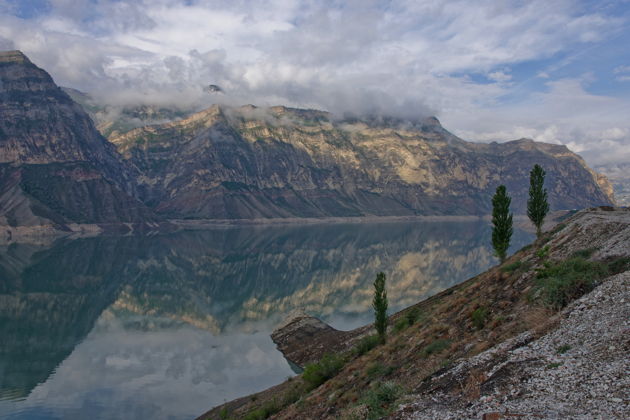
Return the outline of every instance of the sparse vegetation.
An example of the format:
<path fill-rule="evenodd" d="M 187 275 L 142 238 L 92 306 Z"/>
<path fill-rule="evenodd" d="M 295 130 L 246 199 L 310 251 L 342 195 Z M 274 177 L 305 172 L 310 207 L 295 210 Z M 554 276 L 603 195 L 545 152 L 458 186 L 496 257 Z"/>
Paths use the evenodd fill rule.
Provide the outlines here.
<path fill-rule="evenodd" d="M 441 352 L 450 347 L 451 341 L 447 339 L 439 339 L 434 341 L 430 344 L 425 347 L 424 348 L 421 353 L 422 357 L 426 358 L 433 354 L 437 354 Z"/>
<path fill-rule="evenodd" d="M 361 401 L 368 407 L 368 419 L 378 419 L 384 416 L 386 416 L 393 407 L 393 403 L 399 398 L 403 391 L 402 387 L 393 382 L 386 382 L 382 383 L 377 383 L 375 386 L 371 387 Z"/>
<path fill-rule="evenodd" d="M 608 269 L 607 265 L 599 262 L 592 262 L 580 257 L 574 257 L 567 260 L 558 262 L 547 263 L 544 268 L 540 269 L 537 275 L 539 296 L 544 304 L 556 310 L 561 309 L 573 300 L 580 297 L 594 288 L 597 282 L 608 274 Z"/>
<path fill-rule="evenodd" d="M 501 271 L 504 272 L 511 273 L 517 270 L 522 266 L 522 262 L 521 261 L 517 261 L 515 262 L 501 267 Z"/>
<path fill-rule="evenodd" d="M 557 355 L 558 353 L 560 355 L 565 353 L 572 348 L 571 347 L 570 345 L 562 345 L 556 349 Z"/>
<path fill-rule="evenodd" d="M 405 317 L 400 317 L 396 322 L 394 325 L 394 332 L 398 333 L 399 332 L 403 331 L 405 329 L 410 325 L 408 319 Z"/>
<path fill-rule="evenodd" d="M 353 350 L 354 356 L 358 357 L 368 352 L 378 345 L 379 341 L 379 337 L 375 335 L 371 335 L 363 338 L 356 344 Z"/>
<path fill-rule="evenodd" d="M 420 311 L 416 308 L 412 308 L 412 309 L 406 312 L 405 317 L 407 320 L 408 325 L 413 325 L 420 317 Z"/>
<path fill-rule="evenodd" d="M 474 326 L 479 330 L 483 329 L 485 325 L 488 315 L 488 311 L 486 307 L 485 306 L 481 306 L 473 311 L 471 315 L 471 319 Z"/>
<path fill-rule="evenodd" d="M 303 380 L 308 384 L 311 389 L 314 389 L 333 377 L 341 370 L 345 363 L 345 359 L 342 355 L 330 354 L 326 354 L 320 361 L 306 365 L 306 366 L 302 375 Z"/>

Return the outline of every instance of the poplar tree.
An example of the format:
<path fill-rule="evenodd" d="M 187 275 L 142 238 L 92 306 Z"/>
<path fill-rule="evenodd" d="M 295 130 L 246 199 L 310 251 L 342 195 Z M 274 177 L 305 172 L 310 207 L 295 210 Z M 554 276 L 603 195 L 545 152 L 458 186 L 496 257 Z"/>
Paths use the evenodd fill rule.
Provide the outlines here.
<path fill-rule="evenodd" d="M 549 205 L 547 201 L 547 190 L 543 186 L 546 173 L 540 165 L 535 164 L 530 173 L 530 179 L 529 198 L 527 204 L 527 215 L 536 228 L 536 234 L 538 238 L 541 236 L 541 232 L 545 217 L 549 210 Z"/>
<path fill-rule="evenodd" d="M 379 340 L 383 345 L 386 341 L 387 319 L 387 309 L 388 305 L 387 298 L 387 293 L 385 289 L 386 276 L 383 272 L 379 272 L 374 283 L 374 289 L 373 306 L 375 313 L 375 328 L 378 334 Z"/>
<path fill-rule="evenodd" d="M 492 215 L 492 222 L 493 226 L 492 235 L 492 243 L 496 256 L 500 259 L 501 263 L 505 260 L 507 251 L 509 247 L 512 234 L 512 215 L 509 210 L 511 199 L 507 194 L 505 185 L 501 185 L 497 187 L 496 192 L 492 199 L 493 210 Z"/>

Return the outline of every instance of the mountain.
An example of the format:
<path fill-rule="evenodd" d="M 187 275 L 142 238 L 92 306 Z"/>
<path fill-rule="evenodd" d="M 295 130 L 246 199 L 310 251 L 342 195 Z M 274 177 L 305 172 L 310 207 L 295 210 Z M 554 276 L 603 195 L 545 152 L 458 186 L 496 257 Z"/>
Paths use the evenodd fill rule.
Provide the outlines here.
<path fill-rule="evenodd" d="M 619 205 L 630 206 L 630 162 L 623 162 L 621 163 L 610 164 L 597 166 L 597 171 L 603 173 L 610 181 L 613 187 L 616 200 Z"/>
<path fill-rule="evenodd" d="M 65 93 L 57 86 L 46 72 L 36 66 L 19 51 L 0 52 L 0 224 L 11 226 L 51 226 L 57 229 L 67 229 L 67 225 L 74 223 L 110 223 L 155 221 L 156 217 L 136 196 L 136 170 L 122 160 L 113 146 L 99 134 L 89 116 Z"/>
<path fill-rule="evenodd" d="M 546 184 L 552 209 L 578 208 L 613 203 L 612 188 L 606 178 L 592 171 L 580 157 L 563 146 L 540 143 L 524 139 L 503 143 L 482 144 L 465 142 L 445 130 L 435 117 L 413 122 L 399 121 L 394 119 L 338 120 L 326 112 L 281 107 L 259 108 L 250 105 L 238 108 L 215 106 L 179 121 L 143 127 L 110 138 L 126 161 L 138 168 L 140 194 L 148 205 L 167 217 L 236 219 L 249 218 L 345 216 L 392 216 L 446 214 L 452 215 L 489 214 L 490 198 L 499 184 L 505 183 L 513 199 L 513 211 L 525 213 L 530 168 L 537 162 L 547 170 Z"/>
<path fill-rule="evenodd" d="M 98 131 L 106 138 L 117 136 L 138 127 L 163 123 L 179 120 L 195 112 L 191 109 L 183 109 L 179 107 L 174 107 L 147 105 L 123 106 L 113 106 L 104 104 L 98 101 L 89 94 L 72 88 L 64 87 L 60 88 L 66 93 L 88 113 L 95 123 Z"/>

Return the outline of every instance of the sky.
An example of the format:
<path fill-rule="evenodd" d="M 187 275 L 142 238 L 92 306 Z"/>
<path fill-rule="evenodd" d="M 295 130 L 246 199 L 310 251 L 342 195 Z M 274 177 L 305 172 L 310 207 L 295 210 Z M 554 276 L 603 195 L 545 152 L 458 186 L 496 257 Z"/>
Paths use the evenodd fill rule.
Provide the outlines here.
<path fill-rule="evenodd" d="M 294 106 L 327 110 L 339 115 L 386 115 L 412 119 L 429 115 L 437 116 L 446 129 L 468 141 L 506 141 L 524 137 L 568 146 L 593 165 L 630 163 L 630 0 L 489 0 L 341 1 L 315 0 L 0 0 L 0 49 L 21 49 L 34 63 L 48 71 L 58 84 L 86 91 L 104 103 L 115 105 L 155 104 L 197 108 L 214 103 Z M 210 84 L 220 85 L 222 92 L 208 93 L 203 89 Z"/>

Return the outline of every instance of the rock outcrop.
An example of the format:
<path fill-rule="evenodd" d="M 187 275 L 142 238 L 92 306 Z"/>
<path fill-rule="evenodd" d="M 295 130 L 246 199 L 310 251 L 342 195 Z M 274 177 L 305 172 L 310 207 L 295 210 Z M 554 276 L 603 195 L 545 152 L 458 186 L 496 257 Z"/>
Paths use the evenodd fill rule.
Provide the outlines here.
<path fill-rule="evenodd" d="M 126 160 L 136 166 L 142 175 L 139 179 L 145 202 L 167 217 L 238 219 L 286 217 L 417 215 L 448 214 L 489 214 L 490 198 L 498 184 L 505 183 L 513 199 L 513 210 L 524 214 L 528 191 L 529 171 L 536 162 L 547 170 L 546 184 L 552 209 L 575 208 L 612 203 L 613 199 L 607 180 L 589 169 L 581 158 L 563 146 L 540 143 L 525 139 L 499 144 L 476 144 L 463 141 L 446 131 L 434 117 L 413 123 L 400 121 L 338 121 L 326 112 L 276 107 L 262 109 L 250 105 L 237 109 L 215 106 L 177 122 L 139 128 L 111 139 Z"/>
<path fill-rule="evenodd" d="M 92 121 L 82 108 L 57 86 L 46 72 L 33 64 L 20 51 L 0 52 L 0 223 L 9 227 L 26 226 L 51 226 L 64 230 L 70 223 L 141 223 L 157 219 L 150 210 L 136 198 L 136 172 L 121 159 L 114 147 L 97 132 Z"/>

